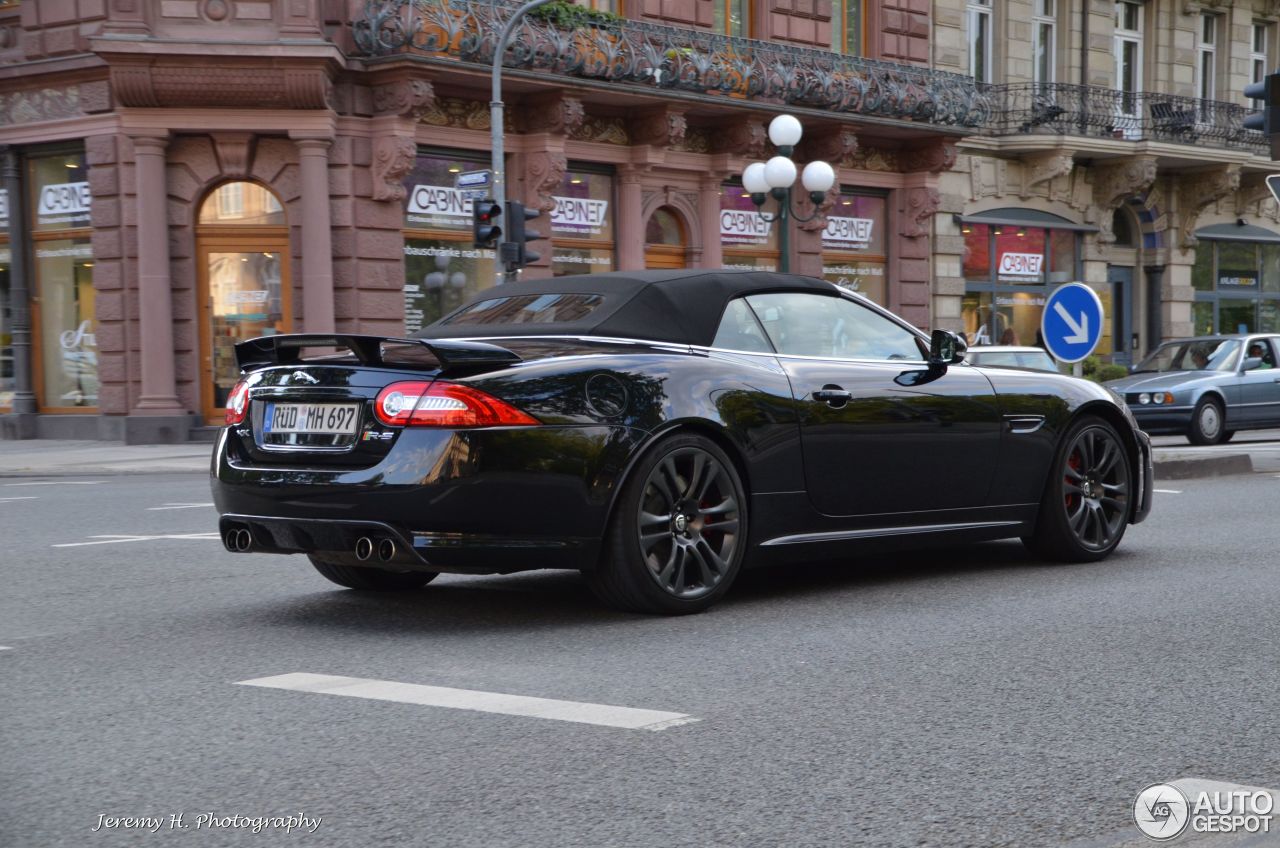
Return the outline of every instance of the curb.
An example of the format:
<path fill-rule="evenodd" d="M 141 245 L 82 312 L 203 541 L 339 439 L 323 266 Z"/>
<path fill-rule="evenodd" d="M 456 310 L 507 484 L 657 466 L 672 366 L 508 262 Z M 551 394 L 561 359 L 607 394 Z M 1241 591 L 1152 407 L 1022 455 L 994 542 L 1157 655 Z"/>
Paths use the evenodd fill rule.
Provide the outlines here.
<path fill-rule="evenodd" d="M 1154 460 L 1155 477 L 1158 480 L 1175 480 L 1247 474 L 1252 474 L 1254 470 L 1251 457 L 1247 454 L 1225 454 L 1216 456 L 1181 459 Z"/>

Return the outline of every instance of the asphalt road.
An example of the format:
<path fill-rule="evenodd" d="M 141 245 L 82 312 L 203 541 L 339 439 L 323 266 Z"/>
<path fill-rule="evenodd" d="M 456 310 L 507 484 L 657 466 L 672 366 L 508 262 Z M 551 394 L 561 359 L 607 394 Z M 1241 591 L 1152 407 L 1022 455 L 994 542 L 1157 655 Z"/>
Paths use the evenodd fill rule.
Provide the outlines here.
<path fill-rule="evenodd" d="M 1280 788 L 1276 667 L 1280 667 L 1278 475 L 1164 482 L 1151 520 L 1131 530 L 1117 555 L 1102 565 L 1064 566 L 1032 562 L 1016 542 L 844 562 L 789 566 L 748 574 L 726 601 L 705 615 L 678 619 L 639 617 L 602 610 L 574 576 L 443 577 L 421 592 L 395 598 L 354 593 L 329 585 L 301 558 L 231 555 L 209 534 L 216 519 L 201 475 L 1 480 L 0 703 L 0 845 L 7 847 L 172 844 L 508 846 L 1064 846 L 1090 848 L 1145 844 L 1131 820 L 1132 799 L 1146 785 L 1178 778 L 1207 778 Z M 653 731 L 238 685 L 240 681 L 303 672 L 675 712 L 698 720 Z M 195 827 L 201 815 L 320 817 L 314 832 Z M 157 816 L 160 830 L 101 826 L 101 817 Z M 1205 845 L 1272 844 L 1221 839 Z"/>

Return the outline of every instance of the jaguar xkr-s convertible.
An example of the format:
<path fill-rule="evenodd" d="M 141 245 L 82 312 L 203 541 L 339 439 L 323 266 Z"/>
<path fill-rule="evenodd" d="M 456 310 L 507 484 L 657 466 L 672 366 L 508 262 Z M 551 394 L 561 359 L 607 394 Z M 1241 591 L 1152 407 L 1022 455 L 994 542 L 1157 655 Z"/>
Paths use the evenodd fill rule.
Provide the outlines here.
<path fill-rule="evenodd" d="M 1102 560 L 1151 509 L 1151 448 L 1122 399 L 1095 384 L 1047 372 L 965 365 L 963 341 L 942 329 L 928 336 L 868 301 L 821 280 L 775 273 L 688 270 L 591 275 L 516 283 L 485 291 L 410 339 L 352 335 L 277 335 L 242 342 L 236 350 L 243 377 L 232 392 L 212 468 L 222 540 L 232 552 L 305 553 L 323 576 L 345 587 L 369 590 L 416 590 L 441 572 L 476 574 L 551 568 L 579 569 L 601 599 L 620 608 L 667 614 L 703 610 L 725 594 L 742 568 L 769 561 L 848 557 L 873 546 L 1020 538 L 1040 556 L 1065 561 Z"/>

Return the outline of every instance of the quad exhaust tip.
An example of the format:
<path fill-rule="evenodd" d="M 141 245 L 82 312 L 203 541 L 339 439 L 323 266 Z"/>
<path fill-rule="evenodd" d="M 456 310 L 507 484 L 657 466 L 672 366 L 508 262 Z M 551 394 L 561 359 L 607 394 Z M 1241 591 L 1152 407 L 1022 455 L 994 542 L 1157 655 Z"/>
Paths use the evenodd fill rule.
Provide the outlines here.
<path fill-rule="evenodd" d="M 253 539 L 249 530 L 245 528 L 230 528 L 223 538 L 225 548 L 231 552 L 243 553 L 248 552 L 251 548 L 253 543 Z"/>
<path fill-rule="evenodd" d="M 373 540 L 368 537 L 360 537 L 356 542 L 354 552 L 357 559 L 362 562 L 368 561 L 374 553 L 375 546 Z"/>

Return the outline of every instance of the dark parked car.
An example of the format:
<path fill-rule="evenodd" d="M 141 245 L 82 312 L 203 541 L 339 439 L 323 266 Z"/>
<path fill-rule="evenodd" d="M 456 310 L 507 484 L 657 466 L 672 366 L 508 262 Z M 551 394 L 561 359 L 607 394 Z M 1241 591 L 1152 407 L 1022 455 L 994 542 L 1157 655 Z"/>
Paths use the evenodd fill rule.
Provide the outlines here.
<path fill-rule="evenodd" d="M 1079 561 L 1104 559 L 1150 508 L 1152 471 L 1149 443 L 1116 396 L 1097 385 L 1056 374 L 963 365 L 964 342 L 944 330 L 929 337 L 868 301 L 821 280 L 769 273 L 691 270 L 590 275 L 527 282 L 485 291 L 411 340 L 345 335 L 263 337 L 236 346 L 244 378 L 232 391 L 214 462 L 213 487 L 224 542 L 230 550 L 307 554 L 320 574 L 345 587 L 389 590 L 419 588 L 440 572 L 503 573 L 543 567 L 580 569 L 601 599 L 627 609 L 671 613 L 697 612 L 722 597 L 745 564 L 846 554 L 856 543 L 954 542 L 1019 537 L 1048 558 Z"/>
<path fill-rule="evenodd" d="M 1134 368 L 1129 376 L 1105 384 L 1124 396 L 1143 430 L 1149 433 L 1186 435 L 1193 444 L 1212 445 L 1229 440 L 1236 431 L 1280 426 L 1280 334 L 1242 334 L 1193 338 L 1164 343 Z"/>

